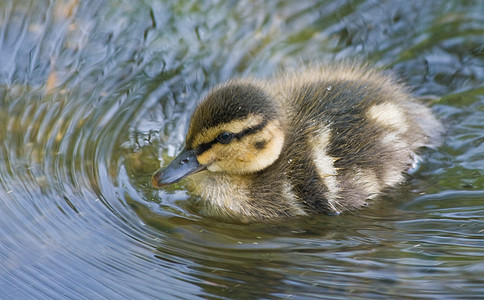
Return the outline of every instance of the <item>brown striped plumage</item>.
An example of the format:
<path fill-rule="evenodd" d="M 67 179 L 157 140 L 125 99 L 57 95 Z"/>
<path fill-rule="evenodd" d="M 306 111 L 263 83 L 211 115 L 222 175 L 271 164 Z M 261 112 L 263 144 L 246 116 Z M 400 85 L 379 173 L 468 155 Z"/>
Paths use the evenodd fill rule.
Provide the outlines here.
<path fill-rule="evenodd" d="M 332 214 L 360 207 L 387 188 L 401 183 L 404 179 L 403 173 L 416 163 L 418 147 L 438 145 L 441 127 L 428 108 L 411 98 L 403 86 L 390 77 L 366 67 L 347 64 L 339 66 L 324 66 L 294 71 L 263 81 L 249 78 L 233 80 L 218 86 L 205 97 L 193 114 L 187 136 L 185 150 L 167 167 L 154 174 L 152 182 L 157 187 L 175 182 L 188 176 L 188 189 L 202 198 L 205 204 L 204 214 L 230 217 L 244 221 L 250 221 L 322 213 Z"/>

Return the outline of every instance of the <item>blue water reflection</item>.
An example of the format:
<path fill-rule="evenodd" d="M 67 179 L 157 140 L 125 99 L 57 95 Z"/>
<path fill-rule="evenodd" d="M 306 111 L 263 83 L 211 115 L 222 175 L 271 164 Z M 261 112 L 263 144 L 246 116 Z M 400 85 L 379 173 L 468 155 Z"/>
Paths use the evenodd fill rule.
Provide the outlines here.
<path fill-rule="evenodd" d="M 299 298 L 480 298 L 484 292 L 484 119 L 484 2 L 475 1 L 272 1 L 268 3 L 249 1 L 60 0 L 54 1 L 11 1 L 0 2 L 0 290 L 3 298 L 161 298 Z M 389 69 L 410 85 L 416 97 L 425 97 L 448 129 L 443 146 L 426 152 L 424 162 L 407 183 L 368 208 L 353 214 L 297 220 L 289 224 L 231 224 L 201 216 L 193 199 L 182 184 L 156 191 L 148 184 L 152 172 L 175 155 L 181 147 L 189 116 L 199 98 L 218 82 L 241 75 L 267 76 L 283 66 L 333 59 L 361 59 Z"/>

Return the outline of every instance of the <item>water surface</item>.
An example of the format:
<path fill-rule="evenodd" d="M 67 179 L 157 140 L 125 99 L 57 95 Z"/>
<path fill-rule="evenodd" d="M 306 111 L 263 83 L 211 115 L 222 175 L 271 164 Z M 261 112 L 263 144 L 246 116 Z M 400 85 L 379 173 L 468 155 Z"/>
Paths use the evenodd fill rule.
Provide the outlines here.
<path fill-rule="evenodd" d="M 129 1 L 117 0 L 13 1 L 0 2 L 0 298 L 83 298 L 136 299 L 203 298 L 218 299 L 247 298 L 274 299 L 347 298 L 466 299 L 484 296 L 484 65 L 484 3 L 479 1 L 272 1 L 266 4 L 250 1 Z M 437 149 L 426 149 L 420 169 L 403 185 L 369 208 L 354 213 L 300 219 L 284 224 L 231 224 L 201 216 L 183 183 L 157 191 L 149 185 L 150 174 L 173 157 L 181 148 L 189 117 L 198 99 L 219 81 L 250 74 L 261 78 L 274 73 L 282 66 L 344 58 L 369 60 L 379 67 L 389 69 L 411 86 L 416 97 L 424 97 L 447 128 L 444 144 Z"/>

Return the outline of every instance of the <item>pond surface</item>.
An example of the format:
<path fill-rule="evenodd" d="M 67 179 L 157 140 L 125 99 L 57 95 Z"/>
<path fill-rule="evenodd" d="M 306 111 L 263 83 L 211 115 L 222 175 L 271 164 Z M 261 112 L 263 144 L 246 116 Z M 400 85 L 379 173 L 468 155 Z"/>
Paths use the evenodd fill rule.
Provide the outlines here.
<path fill-rule="evenodd" d="M 0 1 L 0 298 L 171 299 L 229 299 L 394 298 L 435 299 L 482 298 L 484 291 L 484 1 L 269 1 L 203 1 L 107 0 L 23 1 Z M 201 216 L 182 183 L 155 191 L 149 184 L 151 173 L 172 158 L 182 146 L 186 125 L 197 100 L 216 83 L 240 75 L 268 76 L 284 66 L 306 62 L 347 58 L 370 60 L 377 66 L 389 69 L 411 86 L 416 97 L 425 97 L 448 130 L 442 147 L 425 151 L 423 164 L 408 182 L 368 208 L 354 213 L 301 219 L 285 224 L 231 224 Z"/>

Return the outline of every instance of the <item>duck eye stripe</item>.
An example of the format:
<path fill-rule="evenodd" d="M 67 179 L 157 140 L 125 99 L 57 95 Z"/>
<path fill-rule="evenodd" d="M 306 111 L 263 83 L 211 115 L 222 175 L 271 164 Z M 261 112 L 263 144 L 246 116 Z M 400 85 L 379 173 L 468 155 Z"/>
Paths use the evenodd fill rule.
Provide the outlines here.
<path fill-rule="evenodd" d="M 267 124 L 267 120 L 264 120 L 264 121 L 257 125 L 252 127 L 247 128 L 242 131 L 238 133 L 234 133 L 233 135 L 234 139 L 240 140 L 243 136 L 254 134 L 262 130 Z M 198 145 L 194 150 L 197 156 L 212 148 L 213 144 L 220 143 L 217 136 L 215 139 L 209 142 Z"/>
<path fill-rule="evenodd" d="M 267 120 L 264 120 L 264 121 L 255 126 L 247 128 L 241 132 L 234 135 L 237 139 L 239 139 L 246 135 L 248 135 L 256 133 L 262 130 L 267 124 Z"/>
<path fill-rule="evenodd" d="M 211 149 L 212 145 L 218 142 L 216 141 L 218 140 L 213 140 L 213 141 L 206 143 L 201 144 L 194 149 L 196 155 L 199 155 L 210 149 Z"/>

